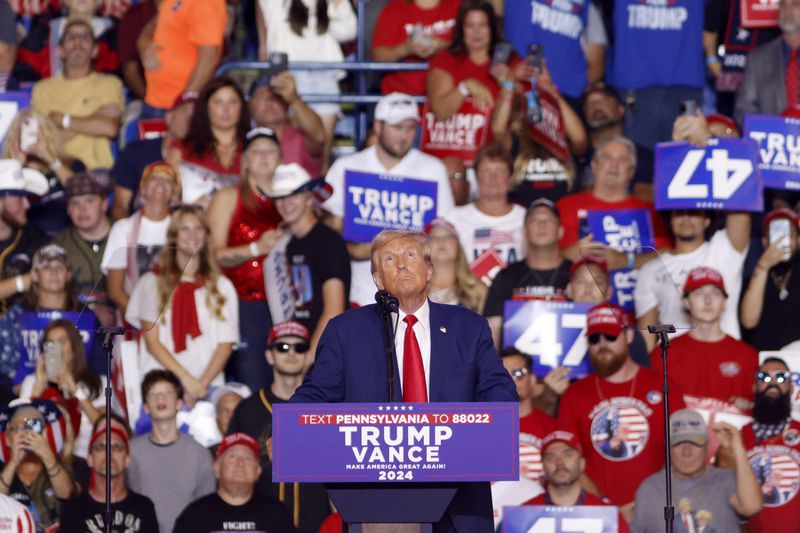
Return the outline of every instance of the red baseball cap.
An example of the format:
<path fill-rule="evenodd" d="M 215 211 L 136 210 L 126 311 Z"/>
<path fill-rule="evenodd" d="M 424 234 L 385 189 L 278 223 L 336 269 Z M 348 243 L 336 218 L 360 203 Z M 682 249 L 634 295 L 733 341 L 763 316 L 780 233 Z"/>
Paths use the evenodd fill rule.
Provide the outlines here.
<path fill-rule="evenodd" d="M 222 441 L 217 451 L 215 459 L 219 459 L 224 453 L 226 451 L 233 446 L 239 445 L 246 446 L 255 456 L 257 460 L 260 454 L 258 442 L 252 437 L 242 432 L 238 432 L 226 436 Z"/>
<path fill-rule="evenodd" d="M 556 442 L 562 442 L 581 453 L 582 451 L 579 440 L 575 434 L 571 432 L 563 430 L 555 430 L 544 437 L 541 442 L 541 453 L 543 456 L 548 446 Z"/>
<path fill-rule="evenodd" d="M 288 320 L 275 325 L 272 328 L 269 335 L 268 342 L 272 343 L 275 339 L 286 336 L 296 336 L 304 339 L 305 340 L 310 340 L 310 334 L 307 328 L 298 322 L 293 320 Z"/>
<path fill-rule="evenodd" d="M 707 267 L 695 267 L 688 275 L 683 288 L 683 292 L 685 296 L 697 289 L 705 285 L 711 285 L 715 286 L 721 290 L 725 297 L 729 296 L 725 290 L 724 281 L 720 273 L 714 269 Z"/>
<path fill-rule="evenodd" d="M 719 124 L 729 129 L 736 137 L 740 136 L 739 128 L 734 120 L 722 114 L 717 113 L 706 116 L 706 120 L 709 125 L 714 124 Z"/>
<path fill-rule="evenodd" d="M 780 218 L 785 218 L 790 220 L 796 228 L 800 225 L 800 220 L 795 212 L 787 208 L 779 208 L 770 212 L 764 217 L 763 226 L 763 231 L 766 236 L 769 228 L 770 221 Z"/>
<path fill-rule="evenodd" d="M 594 265 L 598 267 L 607 275 L 609 274 L 608 264 L 602 259 L 591 256 L 586 256 L 574 262 L 570 267 L 569 276 L 571 280 L 576 270 L 580 267 L 586 265 Z"/>
<path fill-rule="evenodd" d="M 602 333 L 613 336 L 617 336 L 621 334 L 626 325 L 626 315 L 623 309 L 614 304 L 604 303 L 596 306 L 590 309 L 587 314 L 587 335 L 598 333 Z"/>

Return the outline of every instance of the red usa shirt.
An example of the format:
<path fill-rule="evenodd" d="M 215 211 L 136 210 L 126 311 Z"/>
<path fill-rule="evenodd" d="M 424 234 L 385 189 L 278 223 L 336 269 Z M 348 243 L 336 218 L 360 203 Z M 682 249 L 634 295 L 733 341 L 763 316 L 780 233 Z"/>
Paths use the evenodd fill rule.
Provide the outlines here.
<path fill-rule="evenodd" d="M 541 477 L 543 473 L 541 451 L 541 442 L 544 437 L 555 430 L 555 421 L 546 414 L 534 409 L 530 414 L 520 419 L 519 443 L 520 459 L 520 475 L 538 483 L 541 482 Z"/>
<path fill-rule="evenodd" d="M 800 527 L 800 498 L 797 493 L 800 488 L 800 424 L 793 419 L 783 433 L 757 444 L 752 424 L 745 427 L 742 431 L 743 442 L 751 465 L 761 486 L 764 505 L 763 510 L 747 521 L 747 532 L 752 533 L 786 531 L 785 527 Z"/>
<path fill-rule="evenodd" d="M 574 433 L 579 437 L 586 462 L 586 473 L 598 487 L 603 495 L 615 505 L 621 506 L 633 501 L 636 489 L 643 480 L 662 468 L 664 459 L 663 400 L 661 376 L 650 370 L 640 367 L 634 378 L 624 383 L 611 383 L 592 374 L 572 384 L 563 395 L 559 404 L 557 423 L 560 428 Z M 671 413 L 684 407 L 683 393 L 673 388 L 670 395 Z"/>

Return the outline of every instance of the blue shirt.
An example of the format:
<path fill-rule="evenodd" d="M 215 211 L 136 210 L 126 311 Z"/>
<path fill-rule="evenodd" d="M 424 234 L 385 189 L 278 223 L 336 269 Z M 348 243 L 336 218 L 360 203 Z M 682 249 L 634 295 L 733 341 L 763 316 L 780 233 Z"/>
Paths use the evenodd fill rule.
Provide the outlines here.
<path fill-rule="evenodd" d="M 655 86 L 684 86 L 702 88 L 705 84 L 705 70 L 702 37 L 704 22 L 705 1 L 695 0 L 661 0 L 657 3 L 650 0 L 617 0 L 614 9 L 614 21 L 615 43 L 613 49 L 613 65 L 612 69 L 613 83 L 618 89 L 639 89 Z M 658 3 L 666 5 L 650 5 Z"/>

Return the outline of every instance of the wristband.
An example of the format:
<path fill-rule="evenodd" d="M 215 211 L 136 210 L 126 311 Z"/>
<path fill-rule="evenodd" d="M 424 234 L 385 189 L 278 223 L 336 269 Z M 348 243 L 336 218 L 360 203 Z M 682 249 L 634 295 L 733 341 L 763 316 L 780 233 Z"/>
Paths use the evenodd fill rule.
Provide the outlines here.
<path fill-rule="evenodd" d="M 464 81 L 462 81 L 458 84 L 457 88 L 458 90 L 462 95 L 462 96 L 466 97 L 470 96 L 470 92 L 466 85 Z"/>
<path fill-rule="evenodd" d="M 88 392 L 86 388 L 82 382 L 77 385 L 76 391 L 74 397 L 80 401 L 87 401 L 89 398 Z"/>
<path fill-rule="evenodd" d="M 630 251 L 627 255 L 627 269 L 630 270 L 634 268 L 635 264 L 635 254 L 631 252 Z"/>
<path fill-rule="evenodd" d="M 710 56 L 706 58 L 706 65 L 711 65 L 709 64 L 715 63 L 720 61 L 718 57 L 716 56 Z"/>
<path fill-rule="evenodd" d="M 62 120 L 61 124 L 63 129 L 67 130 L 69 127 L 71 123 L 71 116 L 68 114 L 64 114 L 62 118 Z"/>
<path fill-rule="evenodd" d="M 252 258 L 258 257 L 261 255 L 256 242 L 254 241 L 249 244 L 249 250 Z"/>
<path fill-rule="evenodd" d="M 514 83 L 511 81 L 507 79 L 501 79 L 501 84 L 504 89 L 509 91 L 513 91 L 514 89 Z"/>
<path fill-rule="evenodd" d="M 60 159 L 56 159 L 53 163 L 49 165 L 50 169 L 54 172 L 58 172 L 58 170 L 62 168 L 63 164 L 61 160 Z"/>
<path fill-rule="evenodd" d="M 22 275 L 18 275 L 14 278 L 15 280 L 16 289 L 17 293 L 23 293 L 25 289 Z"/>

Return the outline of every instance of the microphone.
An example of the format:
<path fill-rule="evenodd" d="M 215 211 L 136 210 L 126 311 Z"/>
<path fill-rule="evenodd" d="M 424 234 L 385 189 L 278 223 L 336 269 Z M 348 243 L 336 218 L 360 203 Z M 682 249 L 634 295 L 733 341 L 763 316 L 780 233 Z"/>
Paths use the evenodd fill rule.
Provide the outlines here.
<path fill-rule="evenodd" d="M 376 302 L 381 306 L 384 311 L 390 313 L 395 312 L 399 312 L 399 300 L 387 291 L 383 290 L 376 291 L 375 298 Z"/>

